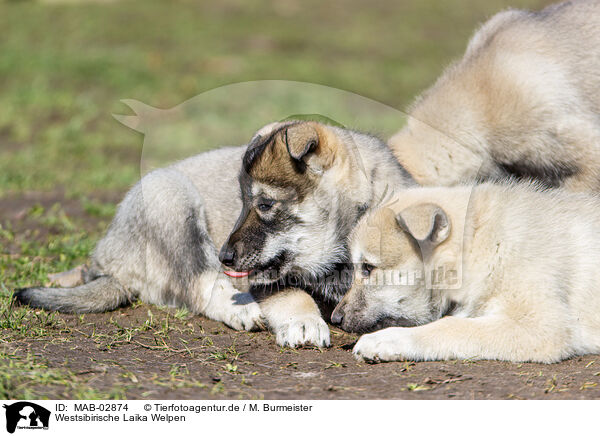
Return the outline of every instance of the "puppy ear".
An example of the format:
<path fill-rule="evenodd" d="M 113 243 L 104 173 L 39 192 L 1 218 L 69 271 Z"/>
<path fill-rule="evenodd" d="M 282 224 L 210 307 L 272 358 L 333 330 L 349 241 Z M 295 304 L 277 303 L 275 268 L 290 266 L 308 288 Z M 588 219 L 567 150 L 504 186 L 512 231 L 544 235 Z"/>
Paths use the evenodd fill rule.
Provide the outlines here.
<path fill-rule="evenodd" d="M 288 151 L 292 158 L 298 161 L 304 161 L 307 156 L 311 153 L 314 152 L 319 145 L 319 136 L 317 130 L 309 124 L 305 123 L 300 123 L 289 127 L 284 131 L 283 138 Z"/>
<path fill-rule="evenodd" d="M 261 128 L 255 132 L 250 142 L 251 143 L 254 141 L 258 140 L 271 134 L 275 130 L 283 127 L 294 123 L 290 121 L 279 121 L 277 122 L 273 122 L 266 125 Z"/>
<path fill-rule="evenodd" d="M 421 244 L 427 244 L 433 246 L 437 246 L 448 238 L 451 230 L 451 224 L 445 212 L 437 205 L 430 203 L 424 203 L 411 206 L 405 209 L 396 216 L 396 220 L 400 227 L 411 235 Z"/>

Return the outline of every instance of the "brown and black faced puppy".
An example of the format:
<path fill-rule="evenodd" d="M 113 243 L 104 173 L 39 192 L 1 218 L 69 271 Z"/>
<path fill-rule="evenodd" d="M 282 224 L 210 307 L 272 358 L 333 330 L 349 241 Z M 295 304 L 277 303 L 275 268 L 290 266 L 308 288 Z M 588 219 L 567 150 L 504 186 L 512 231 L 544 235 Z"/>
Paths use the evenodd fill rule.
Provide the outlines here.
<path fill-rule="evenodd" d="M 94 249 L 89 268 L 76 270 L 58 278 L 62 287 L 29 287 L 14 293 L 20 302 L 50 310 L 77 313 L 108 311 L 136 299 L 149 303 L 188 308 L 192 313 L 201 314 L 237 329 L 251 330 L 263 327 L 263 310 L 269 326 L 276 334 L 278 344 L 293 346 L 308 344 L 323 346 L 329 345 L 329 331 L 308 291 L 331 306 L 339 300 L 347 287 L 350 275 L 346 237 L 361 215 L 374 204 L 390 184 L 400 187 L 412 184 L 412 179 L 394 158 L 389 148 L 377 137 L 313 122 L 271 123 L 258 131 L 248 146 L 223 148 L 200 154 L 146 174 L 125 196 L 107 232 Z M 261 297 L 281 288 L 289 290 L 264 300 L 261 308 L 247 291 L 249 286 Z M 228 266 L 228 277 L 222 273 L 221 261 Z M 226 242 L 219 260 L 219 248 Z"/>
<path fill-rule="evenodd" d="M 411 177 L 393 157 L 388 147 L 377 138 L 363 133 L 313 122 L 293 122 L 282 124 L 265 135 L 257 135 L 245 154 L 239 179 L 242 199 L 242 211 L 235 226 L 220 253 L 220 260 L 230 269 L 229 276 L 248 277 L 253 295 L 259 298 L 268 326 L 276 333 L 278 344 L 295 346 L 306 343 L 321 346 L 329 346 L 329 330 L 310 294 L 318 300 L 333 306 L 339 301 L 350 284 L 352 272 L 348 254 L 347 237 L 361 216 L 379 201 L 392 186 L 401 189 L 414 184 Z M 267 298 L 275 290 L 277 295 Z"/>

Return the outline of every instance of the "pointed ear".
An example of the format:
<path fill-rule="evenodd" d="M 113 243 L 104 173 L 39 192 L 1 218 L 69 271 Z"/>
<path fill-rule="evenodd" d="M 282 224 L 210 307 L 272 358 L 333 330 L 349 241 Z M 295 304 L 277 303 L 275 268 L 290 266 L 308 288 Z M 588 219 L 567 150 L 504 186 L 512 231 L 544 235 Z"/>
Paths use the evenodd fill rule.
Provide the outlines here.
<path fill-rule="evenodd" d="M 424 203 L 411 206 L 405 209 L 396 216 L 396 220 L 401 228 L 410 234 L 421 244 L 425 243 L 434 246 L 438 245 L 447 239 L 451 230 L 451 224 L 445 212 L 437 205 L 430 203 Z"/>
<path fill-rule="evenodd" d="M 289 124 L 294 124 L 290 121 L 279 121 L 277 122 L 273 122 L 266 125 L 262 127 L 257 131 L 254 134 L 250 142 L 252 142 L 259 138 L 267 136 L 271 134 L 275 130 Z"/>
<path fill-rule="evenodd" d="M 298 161 L 304 161 L 310 153 L 314 152 L 319 145 L 319 136 L 317 130 L 309 124 L 305 123 L 300 123 L 288 127 L 284 132 L 283 138 L 288 151 L 292 158 Z"/>

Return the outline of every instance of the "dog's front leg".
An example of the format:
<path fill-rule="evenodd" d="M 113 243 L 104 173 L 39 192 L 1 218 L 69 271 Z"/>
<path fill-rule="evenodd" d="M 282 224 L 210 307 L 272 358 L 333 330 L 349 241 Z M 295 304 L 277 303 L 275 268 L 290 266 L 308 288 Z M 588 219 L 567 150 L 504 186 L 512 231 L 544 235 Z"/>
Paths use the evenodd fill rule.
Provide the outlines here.
<path fill-rule="evenodd" d="M 229 326 L 237 330 L 259 330 L 264 328 L 263 319 L 259 304 L 255 301 L 251 294 L 247 292 L 242 292 L 235 288 L 229 279 L 224 277 L 220 277 L 218 271 L 214 270 L 209 270 L 200 276 L 196 283 L 197 295 L 201 298 L 196 302 L 197 312 L 201 313 L 211 319 L 223 322 Z"/>
<path fill-rule="evenodd" d="M 319 347 L 330 347 L 330 334 L 328 326 L 322 318 L 318 307 L 312 297 L 302 290 L 290 288 L 268 297 L 259 304 L 268 327 L 276 336 L 277 345 L 295 347 L 303 345 L 315 345 Z"/>
<path fill-rule="evenodd" d="M 473 318 L 461 318 L 449 316 L 425 325 L 411 328 L 393 327 L 362 336 L 354 347 L 353 352 L 357 358 L 369 361 L 424 360 L 480 359 L 503 360 L 518 362 L 531 361 L 546 363 L 556 362 L 568 356 L 569 352 L 566 339 L 562 333 L 537 325 L 524 325 L 502 316 Z"/>

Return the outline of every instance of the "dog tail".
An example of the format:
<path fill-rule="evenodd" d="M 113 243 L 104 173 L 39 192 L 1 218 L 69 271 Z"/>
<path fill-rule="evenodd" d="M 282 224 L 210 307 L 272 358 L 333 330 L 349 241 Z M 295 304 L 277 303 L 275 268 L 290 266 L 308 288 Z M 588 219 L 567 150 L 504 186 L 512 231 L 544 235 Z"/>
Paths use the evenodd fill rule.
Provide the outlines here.
<path fill-rule="evenodd" d="M 35 287 L 17 289 L 13 294 L 17 301 L 32 307 L 67 313 L 86 313 L 103 312 L 115 309 L 131 302 L 133 295 L 128 291 L 114 278 L 110 276 L 100 276 L 82 285 L 70 288 L 57 288 Z"/>

